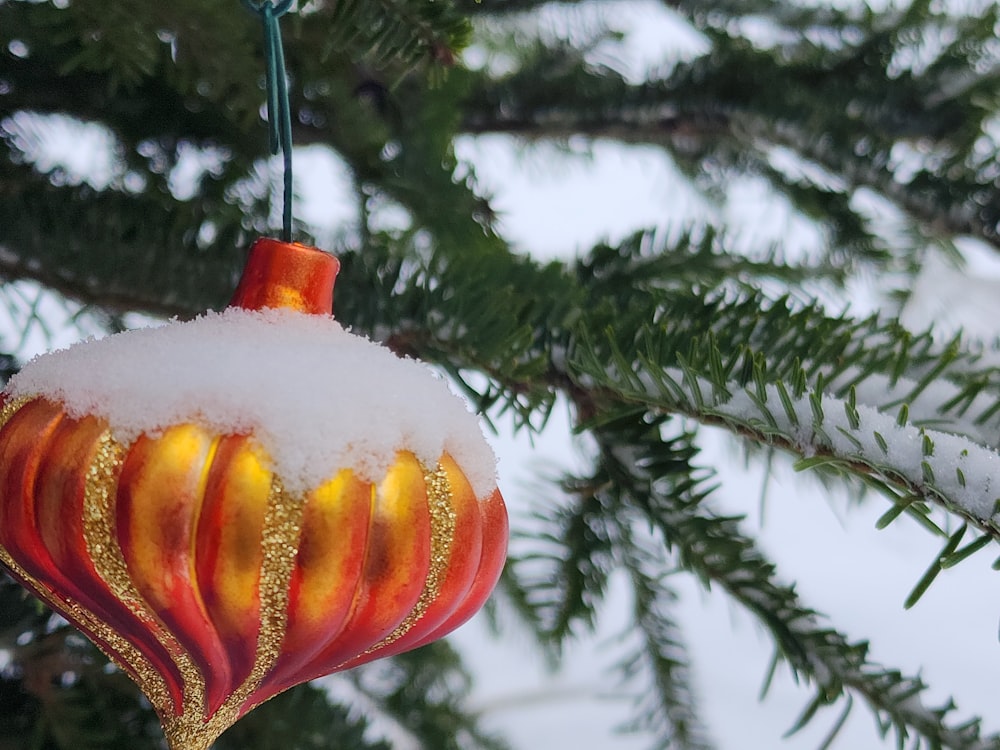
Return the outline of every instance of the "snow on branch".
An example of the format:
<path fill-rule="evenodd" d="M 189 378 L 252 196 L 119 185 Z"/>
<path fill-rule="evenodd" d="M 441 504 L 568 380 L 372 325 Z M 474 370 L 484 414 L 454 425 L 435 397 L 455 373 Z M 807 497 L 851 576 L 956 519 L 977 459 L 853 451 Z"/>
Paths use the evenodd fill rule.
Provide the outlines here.
<path fill-rule="evenodd" d="M 905 401 L 894 407 L 894 413 L 858 399 L 859 391 L 873 397 L 875 388 L 850 388 L 846 397 L 834 395 L 822 381 L 812 387 L 780 381 L 766 384 L 758 372 L 743 386 L 737 381 L 713 382 L 679 356 L 682 367 L 660 367 L 640 357 L 640 363 L 630 363 L 618 352 L 613 365 L 598 365 L 593 352 L 578 363 L 595 385 L 612 388 L 624 401 L 638 403 L 659 411 L 684 414 L 703 423 L 720 425 L 745 438 L 780 447 L 800 457 L 799 468 L 823 466 L 848 472 L 887 492 L 902 510 L 911 503 L 929 501 L 957 514 L 992 537 L 1000 540 L 1000 453 L 964 435 L 930 429 L 914 423 L 909 406 Z M 931 412 L 926 400 L 919 405 L 925 417 Z M 888 403 L 888 390 L 877 401 Z M 968 432 L 979 432 L 978 426 L 970 424 Z"/>

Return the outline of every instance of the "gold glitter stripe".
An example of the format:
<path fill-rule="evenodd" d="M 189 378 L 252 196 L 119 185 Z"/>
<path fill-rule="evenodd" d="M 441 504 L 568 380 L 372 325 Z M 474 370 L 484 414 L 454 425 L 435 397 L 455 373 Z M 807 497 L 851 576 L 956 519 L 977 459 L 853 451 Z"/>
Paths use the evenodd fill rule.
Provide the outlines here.
<path fill-rule="evenodd" d="M 7 424 L 17 411 L 19 411 L 24 405 L 33 400 L 33 397 L 19 397 L 5 402 L 0 410 L 0 430 Z"/>
<path fill-rule="evenodd" d="M 431 542 L 430 563 L 423 590 L 413 608 L 403 621 L 388 635 L 379 642 L 366 650 L 361 656 L 370 654 L 397 641 L 407 634 L 423 616 L 437 597 L 448 567 L 456 529 L 457 515 L 453 507 L 451 487 L 445 470 L 439 465 L 435 471 L 430 472 L 425 469 L 425 480 L 429 510 Z"/>
<path fill-rule="evenodd" d="M 231 694 L 217 712 L 205 722 L 175 724 L 167 728 L 167 737 L 173 749 L 198 750 L 207 746 L 239 718 L 243 706 L 260 685 L 279 657 L 287 625 L 290 587 L 296 563 L 305 507 L 305 496 L 287 494 L 276 476 L 272 481 L 261 539 L 263 558 L 259 585 L 260 607 L 260 629 L 258 635 L 255 662 L 250 674 L 241 686 Z"/>
<path fill-rule="evenodd" d="M 127 673 L 135 676 L 143 692 L 155 706 L 171 704 L 168 688 L 165 681 L 142 653 L 107 624 L 100 620 L 92 613 L 71 599 L 62 597 L 51 591 L 13 559 L 5 548 L 0 545 L 0 561 L 19 578 L 31 587 L 36 595 L 52 608 L 62 612 L 103 641 L 106 647 L 95 643 L 110 659 Z M 21 407 L 34 400 L 34 397 L 20 397 L 6 402 L 0 410 L 0 430 L 4 427 Z M 88 481 L 92 470 L 92 466 L 88 472 Z"/>
<path fill-rule="evenodd" d="M 203 717 L 205 710 L 205 682 L 202 674 L 188 653 L 156 617 L 133 582 L 123 553 L 117 541 L 112 500 L 116 492 L 117 474 L 125 458 L 126 448 L 113 438 L 110 431 L 105 431 L 99 439 L 98 450 L 87 472 L 85 488 L 83 530 L 85 543 L 97 573 L 117 598 L 154 634 L 176 665 L 184 683 L 183 716 Z M 167 695 L 152 695 L 145 690 L 144 684 L 153 675 L 140 673 L 140 686 L 165 722 L 175 715 L 173 700 Z"/>
<path fill-rule="evenodd" d="M 6 549 L 0 546 L 0 561 L 19 578 L 30 586 L 35 594 L 52 608 L 65 614 L 107 644 L 107 648 L 98 643 L 94 643 L 109 659 L 129 675 L 135 676 L 141 690 L 152 701 L 156 700 L 171 704 L 167 685 L 153 666 L 140 651 L 109 626 L 73 600 L 57 596 L 10 557 Z"/>

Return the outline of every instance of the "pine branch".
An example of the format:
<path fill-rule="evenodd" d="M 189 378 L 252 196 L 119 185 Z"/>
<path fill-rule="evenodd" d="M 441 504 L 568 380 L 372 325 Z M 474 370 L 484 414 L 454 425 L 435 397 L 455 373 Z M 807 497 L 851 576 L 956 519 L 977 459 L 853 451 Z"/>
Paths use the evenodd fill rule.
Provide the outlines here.
<path fill-rule="evenodd" d="M 553 0 L 458 0 L 457 4 L 465 12 L 471 15 L 483 14 L 488 15 L 506 16 L 517 13 L 521 13 L 534 10 L 552 1 Z M 586 0 L 557 0 L 562 5 L 578 5 Z"/>
<path fill-rule="evenodd" d="M 753 289 L 773 283 L 795 288 L 805 296 L 813 289 L 840 287 L 848 277 L 853 266 L 853 259 L 842 254 L 817 262 L 789 262 L 782 257 L 781 248 L 775 247 L 762 252 L 758 247 L 740 253 L 735 247 L 737 240 L 710 226 L 695 226 L 678 232 L 649 230 L 637 232 L 615 244 L 598 244 L 578 263 L 577 272 L 581 278 L 600 277 L 607 279 L 633 276 L 638 285 L 650 284 L 660 289 L 672 288 L 677 290 L 692 289 L 742 288 Z"/>
<path fill-rule="evenodd" d="M 781 300 L 772 304 L 759 294 L 739 295 L 685 291 L 671 287 L 667 264 L 646 259 L 640 246 L 624 244 L 615 254 L 604 248 L 580 263 L 575 278 L 554 263 L 545 269 L 499 257 L 464 265 L 455 259 L 429 276 L 412 269 L 403 288 L 396 284 L 394 309 L 358 307 L 352 291 L 341 301 L 344 317 L 377 334 L 395 330 L 389 341 L 401 351 L 446 364 L 454 374 L 466 366 L 491 375 L 495 385 L 479 392 L 482 405 L 502 402 L 528 416 L 551 401 L 547 388 L 562 389 L 588 419 L 607 409 L 632 408 L 682 414 L 729 429 L 741 437 L 788 450 L 805 459 L 819 458 L 875 484 L 900 502 L 908 498 L 941 505 L 989 535 L 998 536 L 990 487 L 995 470 L 994 438 L 1000 422 L 1000 399 L 994 393 L 1000 370 L 976 366 L 980 355 L 957 340 L 942 348 L 926 333 L 915 336 L 893 322 L 830 317 L 820 307 Z M 489 278 L 510 279 L 509 293 L 497 286 L 495 306 L 472 304 L 475 288 Z M 351 275 L 357 270 L 349 261 L 344 268 Z M 359 280 L 360 289 L 379 282 Z"/>
<path fill-rule="evenodd" d="M 162 134 L 182 139 L 191 133 L 195 140 L 211 140 L 229 132 L 235 123 L 244 128 L 256 126 L 260 104 L 258 34 L 256 19 L 235 4 L 224 1 L 150 6 L 138 0 L 128 0 L 109 9 L 88 4 L 59 7 L 46 3 L 9 2 L 0 7 L 0 42 L 19 40 L 30 49 L 26 58 L 0 53 L 0 75 L 7 84 L 4 99 L 9 111 L 54 112 L 74 115 L 86 121 L 104 121 L 129 144 L 154 136 L 143 129 L 154 126 Z M 226 106 L 204 110 L 198 100 Z"/>
<path fill-rule="evenodd" d="M 391 750 L 391 746 L 387 741 L 369 738 L 369 722 L 366 717 L 354 715 L 348 708 L 335 703 L 325 690 L 312 684 L 304 684 L 290 689 L 261 705 L 222 735 L 214 745 L 215 750 L 243 750 L 250 747 L 269 748 L 281 748 L 285 750 Z"/>
<path fill-rule="evenodd" d="M 32 641 L 40 638 L 48 631 L 48 624 L 51 618 L 51 612 L 30 595 L 24 588 L 7 574 L 6 570 L 0 568 L 0 650 L 9 653 L 16 647 L 19 638 L 25 641 Z"/>
<path fill-rule="evenodd" d="M 743 357 L 743 378 L 727 378 L 724 373 L 736 364 L 731 349 L 717 347 L 708 339 L 702 339 L 683 354 L 660 337 L 646 339 L 637 358 L 627 356 L 613 344 L 610 356 L 584 344 L 574 369 L 583 381 L 612 391 L 626 402 L 666 413 L 681 413 L 706 423 L 724 426 L 742 437 L 787 450 L 801 457 L 803 467 L 821 465 L 864 477 L 903 506 L 915 500 L 939 504 L 995 538 L 1000 538 L 992 482 L 998 460 L 995 450 L 957 435 L 926 429 L 910 421 L 908 403 L 899 405 L 897 414 L 858 401 L 864 379 L 875 378 L 874 392 L 891 374 L 877 372 L 871 364 L 846 361 L 839 373 L 818 374 L 818 379 L 807 385 L 808 359 L 790 381 L 776 380 L 766 374 L 774 360 L 774 350 L 763 347 L 759 353 L 748 351 Z M 854 382 L 845 396 L 831 395 L 824 383 L 832 387 L 847 371 Z M 946 348 L 932 374 L 941 377 L 956 353 Z M 939 414 L 938 424 L 964 432 L 961 422 Z M 993 417 L 998 407 L 991 405 L 979 418 Z M 914 397 L 921 386 L 918 382 L 910 392 Z M 731 367 L 722 364 L 727 357 Z"/>
<path fill-rule="evenodd" d="M 791 44 L 805 45 L 815 44 L 814 39 L 823 37 L 823 33 L 838 32 L 855 26 L 859 31 L 870 28 L 872 18 L 865 6 L 849 6 L 842 9 L 820 5 L 812 6 L 802 5 L 792 0 L 720 0 L 708 8 L 698 0 L 664 0 L 665 4 L 681 13 L 699 27 L 720 29 L 746 18 L 765 17 L 778 29 L 802 37 Z M 890 8 L 876 18 L 880 26 L 899 27 L 901 12 Z M 787 35 L 777 35 L 783 43 L 787 43 Z"/>
<path fill-rule="evenodd" d="M 921 680 L 869 662 L 866 643 L 852 643 L 837 631 L 823 626 L 817 614 L 800 603 L 793 589 L 775 582 L 775 568 L 739 530 L 739 519 L 714 515 L 706 506 L 705 476 L 680 479 L 662 471 L 662 465 L 692 452 L 689 435 L 663 437 L 664 419 L 624 419 L 593 430 L 601 449 L 600 465 L 591 481 L 605 489 L 610 501 L 635 510 L 643 521 L 659 531 L 663 545 L 677 553 L 681 565 L 709 584 L 719 586 L 763 624 L 775 641 L 778 654 L 796 674 L 815 685 L 816 693 L 811 708 L 800 720 L 800 725 L 808 722 L 820 707 L 834 704 L 847 693 L 858 695 L 896 733 L 901 744 L 915 735 L 918 746 L 953 748 L 988 748 L 1000 745 L 1000 736 L 981 737 L 977 719 L 952 726 L 945 720 L 953 705 L 950 701 L 942 708 L 926 708 L 918 697 L 925 687 Z"/>
<path fill-rule="evenodd" d="M 511 750 L 506 742 L 480 727 L 480 718 L 472 713 L 466 705 L 470 678 L 458 654 L 444 641 L 438 641 L 415 651 L 402 654 L 355 669 L 346 675 L 354 687 L 368 702 L 364 709 L 369 714 L 392 722 L 407 735 L 415 747 L 425 750 Z"/>
<path fill-rule="evenodd" d="M 469 42 L 471 27 L 465 16 L 447 2 L 429 3 L 418 0 L 378 0 L 374 2 L 359 2 L 355 0 L 338 0 L 318 6 L 316 16 L 310 19 L 310 23 L 320 22 L 329 30 L 324 55 L 335 49 L 346 52 L 351 57 L 365 59 L 380 68 L 395 60 L 409 65 L 423 59 L 439 65 L 449 66 L 454 64 L 457 55 Z"/>
<path fill-rule="evenodd" d="M 713 746 L 698 714 L 698 704 L 692 685 L 691 670 L 682 632 L 672 613 L 677 607 L 676 597 L 665 583 L 666 572 L 649 574 L 650 566 L 656 567 L 656 558 L 662 556 L 662 546 L 656 545 L 656 552 L 646 553 L 634 538 L 627 545 L 626 567 L 631 576 L 635 601 L 635 621 L 643 642 L 630 661 L 621 666 L 626 681 L 644 667 L 651 678 L 652 688 L 637 698 L 636 715 L 624 728 L 629 731 L 642 731 L 657 738 L 655 749 L 710 750 Z"/>
<path fill-rule="evenodd" d="M 632 581 L 635 621 L 621 637 L 628 642 L 629 651 L 614 667 L 620 678 L 620 689 L 634 695 L 633 717 L 620 727 L 623 731 L 644 733 L 654 738 L 656 749 L 703 750 L 712 747 L 698 714 L 683 637 L 671 614 L 676 600 L 666 584 L 666 562 L 659 539 L 645 544 L 639 539 L 645 536 L 623 506 L 609 503 L 609 496 L 589 478 L 566 477 L 560 484 L 565 497 L 553 507 L 539 509 L 530 519 L 530 531 L 516 534 L 506 570 L 505 599 L 521 617 L 549 656 L 558 656 L 565 644 L 593 631 L 612 571 L 624 570 Z M 675 475 L 691 469 L 682 457 L 665 470 Z"/>
<path fill-rule="evenodd" d="M 613 508 L 602 506 L 602 498 L 593 493 L 571 492 L 566 495 L 569 504 L 544 513 L 540 510 L 532 515 L 532 532 L 515 535 L 505 574 L 512 581 L 510 588 L 524 595 L 520 610 L 543 646 L 558 654 L 566 643 L 582 632 L 592 632 L 596 622 L 597 608 L 606 593 L 609 576 L 619 563 L 617 549 L 621 547 L 620 533 Z"/>
<path fill-rule="evenodd" d="M 235 218 L 241 215 L 239 207 L 222 201 L 174 204 L 156 195 L 134 195 L 112 190 L 97 191 L 86 185 L 57 186 L 27 166 L 5 166 L 0 162 L 0 176 L 5 177 L 0 210 L 0 264 L 8 279 L 33 278 L 81 302 L 140 310 L 186 314 L 223 304 L 238 276 L 249 235 Z M 205 242 L 201 230 L 212 230 L 212 242 Z"/>
<path fill-rule="evenodd" d="M 1000 62 L 988 51 L 997 10 L 954 23 L 958 41 L 942 57 L 949 65 L 931 65 L 919 75 L 888 70 L 894 55 L 901 53 L 913 20 L 901 15 L 889 29 L 862 30 L 855 19 L 830 32 L 862 35 L 861 43 L 828 49 L 809 44 L 799 48 L 759 49 L 747 41 L 712 32 L 712 53 L 678 67 L 667 77 L 634 85 L 614 71 L 590 64 L 575 51 L 540 43 L 533 55 L 522 55 L 519 69 L 498 79 L 482 74 L 467 102 L 462 128 L 469 133 L 505 132 L 531 138 L 558 139 L 576 135 L 658 145 L 683 155 L 693 147 L 708 164 L 727 163 L 726 154 L 765 153 L 768 146 L 780 145 L 838 175 L 849 188 L 869 187 L 878 191 L 933 231 L 972 234 L 997 246 L 997 198 L 974 150 L 989 144 L 982 136 L 996 100 Z M 895 173 L 893 145 L 912 142 L 931 143 L 947 157 L 901 181 Z M 883 62 L 882 66 L 870 64 L 872 56 Z"/>
<path fill-rule="evenodd" d="M 766 305 L 761 298 L 701 297 L 670 288 L 669 275 L 641 274 L 643 256 L 603 252 L 601 265 L 584 259 L 579 277 L 570 277 L 554 263 L 542 272 L 525 263 L 520 272 L 482 268 L 484 274 L 516 278 L 522 306 L 512 309 L 502 296 L 495 308 L 481 312 L 490 322 L 459 314 L 464 283 L 478 284 L 451 267 L 428 288 L 418 271 L 390 277 L 400 300 L 414 304 L 391 310 L 368 308 L 382 327 L 393 321 L 406 332 L 406 350 L 427 358 L 490 373 L 494 383 L 480 392 L 485 401 L 507 400 L 518 409 L 542 382 L 563 390 L 575 404 L 587 430 L 598 436 L 608 432 L 604 461 L 622 472 L 582 478 L 579 487 L 599 488 L 608 498 L 587 507 L 587 524 L 559 523 L 544 537 L 549 565 L 606 569 L 608 564 L 589 559 L 580 567 L 577 544 L 562 537 L 573 529 L 594 541 L 605 537 L 598 507 L 612 514 L 634 502 L 647 520 L 663 527 L 663 542 L 698 560 L 685 565 L 709 581 L 719 581 L 775 631 L 782 652 L 802 673 L 819 679 L 816 708 L 834 702 L 842 684 L 866 701 L 902 734 L 913 732 L 949 747 L 978 747 L 976 726 L 946 726 L 934 710 L 924 710 L 906 698 L 921 687 L 916 679 L 867 664 L 866 649 L 825 628 L 783 588 L 772 583 L 773 567 L 753 552 L 733 521 L 699 512 L 702 491 L 696 480 L 675 480 L 677 459 L 658 442 L 643 453 L 615 433 L 615 420 L 637 421 L 636 413 L 681 412 L 712 423 L 721 407 L 740 395 L 748 408 L 760 408 L 757 381 L 762 380 L 772 418 L 728 422 L 736 435 L 782 446 L 783 387 L 797 417 L 815 419 L 807 387 L 826 395 L 818 403 L 827 412 L 835 401 L 844 416 L 826 417 L 850 433 L 851 415 L 862 410 L 856 396 L 866 382 L 877 392 L 876 381 L 903 389 L 913 402 L 929 394 L 925 383 L 945 381 L 950 367 L 960 362 L 958 379 L 978 357 L 960 348 L 939 348 L 927 334 L 915 338 L 894 324 L 829 317 L 816 307 L 794 309 L 784 304 Z M 528 620 L 545 628 L 554 620 L 547 612 L 576 612 L 574 621 L 584 624 L 592 617 L 601 588 L 587 583 L 575 589 L 589 594 L 561 600 L 554 590 L 574 590 L 544 583 L 551 575 L 544 566 L 519 582 L 529 594 L 520 604 L 532 613 Z M 492 359 L 492 345 L 534 331 L 532 343 L 506 349 L 502 364 Z M 952 564 L 983 545 L 976 541 L 967 547 L 947 546 L 937 564 Z M 689 495 L 684 506 L 692 516 L 668 515 L 657 503 Z M 573 299 L 574 324 L 567 328 L 558 304 Z M 745 562 L 757 559 L 762 576 L 746 580 Z M 899 503 L 926 520 L 922 504 L 902 497 Z M 457 337 L 447 321 L 455 317 L 472 326 Z M 594 342 L 588 331 L 609 330 L 608 342 Z M 923 407 L 930 413 L 943 405 L 937 394 Z M 865 476 L 867 470 L 850 462 L 844 469 Z M 522 352 L 519 366 L 511 365 L 509 351 Z M 619 498 L 620 487 L 633 487 L 634 497 Z M 884 477 L 880 480 L 907 483 L 901 473 Z M 956 418 L 951 425 L 972 427 L 972 419 Z M 719 559 L 733 561 L 732 580 Z M 838 446 L 855 444 L 837 431 Z M 350 296 L 345 302 L 350 316 L 357 310 Z M 970 512 L 953 504 L 948 509 L 965 516 Z M 514 374 L 530 362 L 528 369 L 535 376 Z M 804 438 L 788 429 L 789 443 Z M 930 487 L 920 468 L 922 491 Z M 816 450 L 807 440 L 797 450 Z M 991 472 L 968 481 L 988 481 Z M 921 464 L 925 443 L 917 441 Z M 484 341 L 478 351 L 467 344 Z M 963 450 L 976 445 L 962 439 Z"/>
<path fill-rule="evenodd" d="M 106 65 L 114 62 L 114 49 L 103 50 L 108 59 L 82 56 L 92 25 L 87 10 L 67 12 L 47 6 L 11 2 L 0 9 L 7 21 L 0 21 L 0 72 L 6 105 L 36 113 L 53 112 L 108 126 L 129 166 L 144 180 L 147 197 L 170 192 L 166 174 L 181 144 L 212 149 L 223 157 L 225 174 L 200 186 L 192 200 L 231 200 L 259 175 L 256 160 L 263 154 L 265 129 L 258 116 L 263 94 L 260 88 L 259 40 L 253 17 L 231 2 L 220 0 L 160 18 L 157 12 L 135 31 L 138 46 L 152 46 L 151 60 L 130 68 L 127 96 L 108 76 Z M 455 180 L 457 164 L 450 150 L 457 102 L 451 81 L 429 95 L 420 84 L 399 85 L 417 54 L 444 59 L 465 44 L 469 23 L 447 3 L 387 0 L 383 3 L 334 2 L 313 8 L 307 22 L 296 15 L 285 24 L 294 138 L 297 145 L 326 144 L 335 148 L 355 172 L 356 180 L 368 196 L 385 195 L 412 212 L 415 228 L 431 228 L 441 241 L 474 250 L 490 235 L 491 209 L 466 180 Z M 244 223 L 261 232 L 267 228 L 267 206 L 242 205 L 245 216 L 215 217 L 212 227 L 232 237 Z M 38 203 L 22 204 L 21 221 L 38 229 L 50 226 Z M 97 199 L 87 206 L 77 194 L 77 209 L 86 209 L 90 223 L 106 219 L 109 207 Z M 24 60 L 5 51 L 15 36 L 37 50 Z M 36 44 L 39 26 L 51 25 L 61 42 L 55 45 Z M 351 60 L 351 50 L 373 50 L 380 59 Z M 232 12 L 239 27 L 214 22 L 217 13 Z M 232 59 L 220 53 L 207 64 L 204 50 L 225 50 L 234 46 Z M 26 157 L 8 137 L 11 161 L 20 164 Z M 349 36 L 345 50 L 334 52 L 336 34 Z M 116 13 L 107 32 L 119 38 Z M 330 54 L 315 54 L 326 45 Z"/>
<path fill-rule="evenodd" d="M 17 646 L 10 652 L 11 662 L 0 674 L 0 692 L 6 693 L 7 701 L 0 703 L 1 707 L 17 706 L 15 713 L 3 715 L 0 708 L 0 744 L 8 737 L 31 741 L 18 747 L 43 748 L 47 750 L 161 750 L 162 734 L 155 713 L 139 692 L 134 683 L 118 670 L 108 667 L 107 659 L 65 623 L 47 615 L 44 631 L 33 633 L 30 641 L 25 633 L 20 633 Z"/>

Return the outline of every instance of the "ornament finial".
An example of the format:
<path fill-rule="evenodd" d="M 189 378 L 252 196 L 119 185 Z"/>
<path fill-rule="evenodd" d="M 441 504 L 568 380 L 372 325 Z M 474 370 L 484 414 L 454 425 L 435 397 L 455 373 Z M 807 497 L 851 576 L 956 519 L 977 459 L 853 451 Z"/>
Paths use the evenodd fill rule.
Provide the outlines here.
<path fill-rule="evenodd" d="M 334 284 L 340 265 L 335 257 L 319 249 L 298 243 L 281 241 L 270 238 L 261 238 L 253 244 L 243 273 L 229 306 L 253 310 L 269 308 L 285 308 L 308 314 L 331 315 Z"/>

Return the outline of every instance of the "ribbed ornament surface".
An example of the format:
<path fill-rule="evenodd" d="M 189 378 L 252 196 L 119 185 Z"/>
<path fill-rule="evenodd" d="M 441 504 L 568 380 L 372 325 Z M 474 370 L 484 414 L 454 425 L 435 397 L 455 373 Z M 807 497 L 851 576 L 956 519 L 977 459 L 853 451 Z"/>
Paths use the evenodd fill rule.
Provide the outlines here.
<path fill-rule="evenodd" d="M 346 466 L 318 486 L 294 494 L 285 490 L 269 456 L 251 435 L 213 433 L 193 423 L 174 425 L 125 445 L 116 441 L 106 422 L 95 416 L 71 418 L 59 403 L 37 397 L 5 401 L 0 409 L 0 559 L 16 577 L 79 628 L 135 680 L 157 710 L 172 750 L 206 750 L 218 735 L 255 705 L 298 683 L 422 645 L 454 630 L 481 607 L 497 582 L 506 554 L 507 516 L 499 490 L 478 498 L 462 469 L 446 451 L 429 467 L 402 446 L 384 477 L 363 478 Z M 234 304 L 290 306 L 314 315 L 317 295 L 330 294 L 336 268 L 300 245 L 263 241 L 256 248 Z M 320 282 L 310 265 L 321 265 Z"/>

